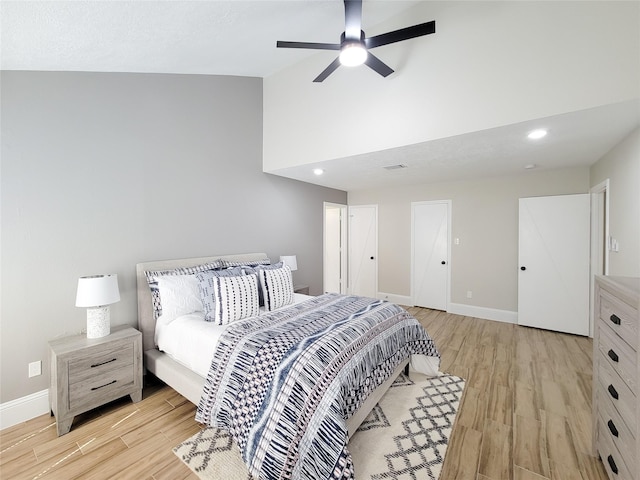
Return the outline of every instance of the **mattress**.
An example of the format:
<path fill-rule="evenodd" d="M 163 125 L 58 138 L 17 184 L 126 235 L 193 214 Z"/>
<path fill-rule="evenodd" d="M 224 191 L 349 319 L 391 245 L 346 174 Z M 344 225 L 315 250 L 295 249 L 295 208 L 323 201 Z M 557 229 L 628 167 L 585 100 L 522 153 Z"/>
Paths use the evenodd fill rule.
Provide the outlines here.
<path fill-rule="evenodd" d="M 179 317 L 167 324 L 163 323 L 160 317 L 157 322 L 155 339 L 159 349 L 167 354 L 176 361 L 202 377 L 206 377 L 209 371 L 215 347 L 220 337 L 228 325 L 218 325 L 212 322 L 204 321 L 204 315 L 201 311 Z M 294 293 L 294 304 L 302 302 L 310 298 L 306 295 Z M 282 308 L 288 308 L 288 305 Z"/>

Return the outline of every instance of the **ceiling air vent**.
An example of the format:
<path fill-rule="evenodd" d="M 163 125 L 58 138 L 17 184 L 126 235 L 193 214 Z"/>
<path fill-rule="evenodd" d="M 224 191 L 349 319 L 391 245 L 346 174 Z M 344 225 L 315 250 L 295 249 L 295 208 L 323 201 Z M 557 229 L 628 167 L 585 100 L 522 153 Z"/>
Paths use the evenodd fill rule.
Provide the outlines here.
<path fill-rule="evenodd" d="M 394 165 L 384 166 L 383 168 L 387 170 L 394 170 L 408 168 L 408 166 L 404 164 L 398 164 Z"/>

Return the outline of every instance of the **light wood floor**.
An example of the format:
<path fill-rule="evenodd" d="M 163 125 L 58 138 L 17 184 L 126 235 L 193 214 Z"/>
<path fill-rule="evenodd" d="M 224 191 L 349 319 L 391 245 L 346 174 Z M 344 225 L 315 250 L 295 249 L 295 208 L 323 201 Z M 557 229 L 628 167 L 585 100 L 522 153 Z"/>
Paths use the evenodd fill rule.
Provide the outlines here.
<path fill-rule="evenodd" d="M 441 480 L 542 480 L 607 479 L 601 463 L 591 455 L 591 355 L 592 343 L 590 339 L 417 308 L 409 308 L 431 334 L 442 355 L 441 371 L 467 378 L 465 393 L 447 453 Z M 76 418 L 70 433 L 57 438 L 53 418 L 45 415 L 0 432 L 0 479 L 70 479 L 74 478 L 109 479 L 197 479 L 172 452 L 172 448 L 201 428 L 194 420 L 195 406 L 166 386 L 157 383 L 144 388 L 144 400 L 136 405 L 125 399 Z"/>

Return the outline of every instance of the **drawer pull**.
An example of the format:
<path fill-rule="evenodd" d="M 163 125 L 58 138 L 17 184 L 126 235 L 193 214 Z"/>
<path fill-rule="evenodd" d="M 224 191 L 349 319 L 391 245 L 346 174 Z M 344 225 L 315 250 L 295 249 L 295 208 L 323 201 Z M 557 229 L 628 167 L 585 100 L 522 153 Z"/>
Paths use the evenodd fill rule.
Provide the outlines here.
<path fill-rule="evenodd" d="M 617 315 L 613 314 L 610 317 L 610 321 L 615 324 L 618 325 L 622 324 L 620 319 Z"/>
<path fill-rule="evenodd" d="M 614 474 L 618 475 L 618 469 L 612 456 L 610 454 L 607 458 L 609 465 Z"/>
<path fill-rule="evenodd" d="M 114 380 L 106 384 L 97 387 L 93 387 L 92 386 L 91 391 L 94 391 L 105 387 L 112 384 L 116 383 L 116 380 Z"/>
<path fill-rule="evenodd" d="M 619 361 L 619 358 L 617 354 L 611 349 L 608 352 L 608 356 L 610 357 L 612 361 L 617 362 Z"/>
<path fill-rule="evenodd" d="M 620 436 L 619 435 L 619 433 L 612 420 L 607 421 L 607 425 L 611 433 L 616 437 Z"/>
<path fill-rule="evenodd" d="M 91 365 L 91 368 L 93 368 L 107 364 L 113 362 L 117 360 L 118 359 L 114 358 L 113 359 L 103 362 Z"/>
<path fill-rule="evenodd" d="M 613 398 L 617 400 L 618 400 L 619 396 L 619 395 L 617 391 L 614 387 L 614 386 L 610 384 L 608 387 L 608 391 Z"/>

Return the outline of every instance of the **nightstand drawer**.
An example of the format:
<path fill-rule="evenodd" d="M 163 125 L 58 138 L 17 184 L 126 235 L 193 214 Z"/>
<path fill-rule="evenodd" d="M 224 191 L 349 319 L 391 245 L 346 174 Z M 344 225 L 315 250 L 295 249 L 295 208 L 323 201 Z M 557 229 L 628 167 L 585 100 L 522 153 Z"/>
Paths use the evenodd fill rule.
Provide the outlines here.
<path fill-rule="evenodd" d="M 105 403 L 106 399 L 114 399 L 124 395 L 134 386 L 135 375 L 132 362 L 130 365 L 98 375 L 88 378 L 83 381 L 70 384 L 69 389 L 69 410 L 72 411 L 77 409 L 90 408 L 95 404 L 98 405 Z"/>
<path fill-rule="evenodd" d="M 634 350 L 616 334 L 612 331 L 606 323 L 601 320 L 598 348 L 603 357 L 618 374 L 631 390 L 634 394 L 638 393 L 636 382 L 636 376 L 637 370 L 635 354 Z"/>
<path fill-rule="evenodd" d="M 127 395 L 135 402 L 142 400 L 142 336 L 140 332 L 126 325 L 114 327 L 109 335 L 95 339 L 89 339 L 84 335 L 78 335 L 56 339 L 49 342 L 50 358 L 50 387 L 49 392 L 50 408 L 56 419 L 57 434 L 62 435 L 69 432 L 75 416 Z"/>
<path fill-rule="evenodd" d="M 91 351 L 84 357 L 78 358 L 69 362 L 69 380 L 70 384 L 80 383 L 84 381 L 104 374 L 108 372 L 114 371 L 133 364 L 134 356 L 134 348 L 133 343 L 129 342 L 124 344 Z"/>
<path fill-rule="evenodd" d="M 601 289 L 600 294 L 600 318 L 608 324 L 613 331 L 632 347 L 635 352 L 638 340 L 638 326 L 637 311 L 635 311 L 628 305 Z"/>

